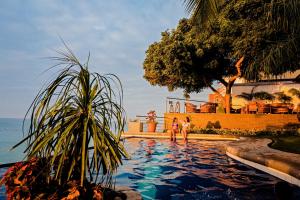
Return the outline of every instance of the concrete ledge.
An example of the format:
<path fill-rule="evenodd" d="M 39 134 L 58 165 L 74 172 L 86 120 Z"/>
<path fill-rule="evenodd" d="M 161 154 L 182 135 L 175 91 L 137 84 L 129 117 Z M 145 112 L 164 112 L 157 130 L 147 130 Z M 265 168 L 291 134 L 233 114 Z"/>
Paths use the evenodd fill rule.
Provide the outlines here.
<path fill-rule="evenodd" d="M 236 142 L 228 144 L 226 150 L 226 154 L 230 157 L 243 163 L 265 172 L 277 177 L 290 183 L 295 185 L 300 186 L 300 155 L 296 154 L 279 151 L 268 147 L 268 143 L 272 141 L 269 139 L 261 139 L 243 138 Z"/>
<path fill-rule="evenodd" d="M 188 134 L 188 139 L 203 140 L 215 140 L 230 141 L 234 141 L 239 140 L 239 137 L 235 136 L 226 135 L 208 134 Z M 162 133 L 154 132 L 156 133 L 150 132 L 141 132 L 137 133 L 129 132 L 125 132 L 127 133 L 123 133 L 122 136 L 124 138 L 143 138 L 162 139 L 169 139 L 170 137 L 171 136 L 167 133 Z M 179 140 L 183 139 L 182 135 L 180 134 L 176 134 L 176 139 L 180 139 Z"/>
<path fill-rule="evenodd" d="M 126 199 L 133 200 L 142 200 L 142 197 L 140 193 L 135 190 L 134 190 L 131 188 L 123 186 L 116 186 L 115 189 L 118 192 L 125 194 L 126 198 Z M 120 198 L 114 198 L 117 199 L 122 199 Z"/>

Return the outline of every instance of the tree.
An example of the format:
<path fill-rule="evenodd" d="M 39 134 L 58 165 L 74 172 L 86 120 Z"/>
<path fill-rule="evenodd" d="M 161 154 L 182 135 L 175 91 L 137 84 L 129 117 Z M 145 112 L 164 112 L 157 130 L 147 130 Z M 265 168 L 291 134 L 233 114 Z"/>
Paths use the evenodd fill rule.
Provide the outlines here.
<path fill-rule="evenodd" d="M 262 74 L 269 75 L 278 75 L 288 71 L 294 71 L 299 69 L 299 50 L 300 42 L 299 38 L 300 30 L 300 0 L 250 0 L 246 1 L 232 0 L 227 1 L 221 0 L 184 0 L 187 11 L 192 14 L 192 21 L 200 26 L 197 31 L 203 31 L 203 29 L 208 29 L 212 27 L 216 27 L 221 30 L 225 28 L 232 31 L 236 37 L 233 41 L 234 50 L 233 55 L 237 56 L 245 56 L 247 67 L 245 71 L 245 76 L 249 79 L 259 79 Z"/>
<path fill-rule="evenodd" d="M 228 111 L 230 107 L 231 88 L 237 78 L 242 77 L 249 80 L 258 80 L 263 76 L 272 76 L 299 69 L 300 51 L 298 47 L 300 46 L 300 30 L 297 24 L 300 20 L 299 14 L 295 13 L 300 6 L 299 2 L 295 2 L 294 6 L 277 1 L 275 6 L 272 4 L 273 0 L 264 2 L 256 0 L 242 1 L 230 0 L 232 1 L 226 1 L 220 6 L 218 6 L 218 12 L 211 18 L 207 27 L 199 27 L 194 25 L 192 21 L 187 22 L 188 26 L 180 22 L 176 30 L 164 32 L 161 41 L 151 45 L 146 53 L 146 58 L 144 63 L 145 77 L 152 85 L 168 86 L 169 89 L 182 88 L 187 92 L 198 92 L 207 87 L 211 87 L 212 83 L 217 80 L 225 86 L 226 89 L 225 104 Z M 285 8 L 296 8 L 289 14 L 284 14 L 289 23 L 282 23 L 280 14 Z"/>
<path fill-rule="evenodd" d="M 217 91 L 213 86 L 214 81 L 218 81 L 226 87 L 226 96 L 219 95 L 224 99 L 227 110 L 230 110 L 230 98 L 231 88 L 235 80 L 240 76 L 243 57 L 236 61 L 228 56 L 230 52 L 229 44 L 232 40 L 230 39 L 225 40 L 225 38 L 217 36 L 213 38 L 210 37 L 210 32 L 203 32 L 200 35 L 189 19 L 181 19 L 176 30 L 162 32 L 162 40 L 151 45 L 146 52 L 146 57 L 144 63 L 144 68 L 145 72 L 144 77 L 147 80 L 153 85 L 167 86 L 171 90 L 179 88 L 183 88 L 186 93 L 199 92 L 203 89 L 208 87 L 217 93 Z M 231 77 L 227 80 L 225 78 L 227 77 Z M 229 95 L 229 99 L 225 97 Z"/>
<path fill-rule="evenodd" d="M 290 23 L 293 18 L 297 20 L 299 17 L 299 0 L 287 0 L 283 1 L 279 0 L 263 0 L 261 1 L 257 0 L 251 2 L 258 3 L 264 7 L 263 14 L 269 17 L 268 23 L 284 28 L 291 25 L 292 29 L 297 29 L 297 23 Z M 226 6 L 226 4 L 230 3 L 246 3 L 242 1 L 234 0 L 226 0 L 228 1 L 222 0 L 183 0 L 187 12 L 192 15 L 191 20 L 192 18 L 193 23 L 201 27 L 205 27 L 210 25 L 210 22 L 217 18 L 218 14 L 221 12 L 222 8 Z M 288 10 L 290 12 L 284 12 Z M 247 1 L 249 2 L 245 2 L 248 3 L 251 1 Z"/>
<path fill-rule="evenodd" d="M 124 127 L 124 111 L 122 105 L 122 88 L 121 83 L 117 77 L 113 74 L 103 75 L 96 73 L 90 73 L 88 67 L 88 60 L 85 64 L 81 64 L 69 48 L 66 52 L 61 52 L 61 57 L 54 58 L 58 63 L 64 67 L 55 79 L 39 92 L 27 113 L 30 118 L 30 126 L 26 137 L 14 147 L 26 142 L 27 146 L 25 151 L 27 160 L 34 158 L 42 158 L 47 160 L 47 166 L 44 170 L 52 181 L 56 181 L 61 185 L 65 184 L 68 180 L 79 180 L 82 187 L 88 179 L 92 182 L 96 182 L 99 172 L 102 177 L 102 181 L 106 181 L 107 184 L 111 184 L 111 178 L 112 174 L 122 162 L 122 157 L 126 157 L 127 154 L 120 140 L 121 133 Z M 93 173 L 98 174 L 95 181 Z"/>

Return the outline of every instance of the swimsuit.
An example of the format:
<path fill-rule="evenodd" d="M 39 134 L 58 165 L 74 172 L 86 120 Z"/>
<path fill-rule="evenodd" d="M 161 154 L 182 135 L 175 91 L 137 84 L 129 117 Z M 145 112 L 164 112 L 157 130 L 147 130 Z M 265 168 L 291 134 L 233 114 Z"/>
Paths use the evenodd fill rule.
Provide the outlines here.
<path fill-rule="evenodd" d="M 179 129 L 178 128 L 178 123 L 173 123 L 172 125 L 172 129 L 175 130 Z"/>
<path fill-rule="evenodd" d="M 186 123 L 185 123 L 182 125 L 184 130 L 188 130 L 190 126 L 190 123 L 188 122 Z"/>

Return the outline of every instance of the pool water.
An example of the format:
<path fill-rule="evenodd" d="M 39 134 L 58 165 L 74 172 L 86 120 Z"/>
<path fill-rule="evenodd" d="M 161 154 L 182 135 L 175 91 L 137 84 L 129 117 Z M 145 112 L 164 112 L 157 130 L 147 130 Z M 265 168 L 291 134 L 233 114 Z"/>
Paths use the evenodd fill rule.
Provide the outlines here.
<path fill-rule="evenodd" d="M 277 199 L 274 190 L 274 185 L 282 180 L 236 161 L 226 156 L 224 146 L 230 142 L 214 141 L 189 141 L 185 144 L 183 141 L 173 142 L 166 140 L 136 139 L 132 139 L 125 140 L 125 146 L 131 158 L 124 161 L 123 165 L 119 168 L 117 174 L 115 175 L 116 185 L 127 186 L 141 193 L 143 199 L 147 200 L 152 199 L 180 200 L 207 199 L 236 200 L 243 199 L 271 199 Z M 293 199 L 300 199 L 300 188 L 295 186 L 291 186 L 293 193 Z M 0 200 L 6 199 L 5 194 L 5 189 L 2 185 L 0 188 Z M 6 169 L 1 168 L 0 171 L 0 180 Z"/>
<path fill-rule="evenodd" d="M 227 199 L 277 199 L 274 190 L 274 184 L 282 180 L 280 180 L 270 175 L 247 166 L 226 156 L 224 146 L 228 142 L 214 141 L 190 141 L 186 143 L 179 141 L 175 143 L 167 140 L 135 139 L 127 139 L 125 145 L 132 158 L 124 161 L 124 165 L 120 167 L 116 176 L 116 185 L 128 186 L 140 192 L 144 200 L 151 199 Z M 300 188 L 292 186 L 293 192 L 293 199 L 300 199 Z"/>

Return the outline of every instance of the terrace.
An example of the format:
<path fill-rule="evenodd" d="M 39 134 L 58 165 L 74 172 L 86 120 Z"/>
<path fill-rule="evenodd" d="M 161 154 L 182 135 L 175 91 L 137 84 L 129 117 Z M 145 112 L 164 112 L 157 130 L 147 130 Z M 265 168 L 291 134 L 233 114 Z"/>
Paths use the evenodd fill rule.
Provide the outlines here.
<path fill-rule="evenodd" d="M 299 107 L 294 107 L 290 104 L 277 103 L 267 104 L 260 102 L 249 102 L 246 106 L 241 109 L 232 109 L 232 113 L 228 114 L 224 113 L 224 109 L 218 103 L 214 103 L 196 100 L 189 100 L 178 98 L 167 97 L 165 101 L 165 107 L 166 109 L 163 117 L 157 117 L 157 132 L 164 132 L 169 129 L 170 129 L 172 120 L 175 116 L 179 119 L 183 119 L 186 117 L 190 118 L 194 130 L 205 129 L 222 129 L 239 130 L 258 131 L 293 130 L 300 126 L 299 119 Z M 129 127 L 128 132 L 132 133 L 135 132 L 147 132 L 146 116 L 137 115 L 138 120 L 134 122 L 129 122 Z M 232 107 L 237 107 L 240 105 L 235 105 Z"/>

